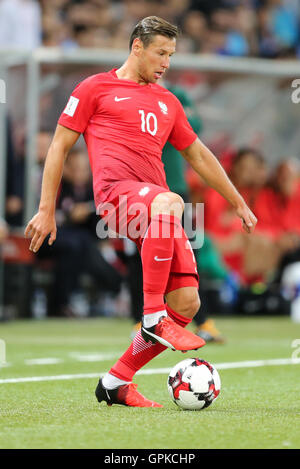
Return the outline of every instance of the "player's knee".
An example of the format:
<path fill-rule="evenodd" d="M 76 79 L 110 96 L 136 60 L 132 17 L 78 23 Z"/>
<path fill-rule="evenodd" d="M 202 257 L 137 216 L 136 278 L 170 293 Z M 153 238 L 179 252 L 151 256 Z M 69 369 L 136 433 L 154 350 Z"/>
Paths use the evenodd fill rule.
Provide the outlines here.
<path fill-rule="evenodd" d="M 171 192 L 165 192 L 157 195 L 152 202 L 151 207 L 151 217 L 160 213 L 165 213 L 174 215 L 181 219 L 184 209 L 184 202 L 181 196 L 175 193 Z"/>
<path fill-rule="evenodd" d="M 192 319 L 196 315 L 199 310 L 201 304 L 199 296 L 196 288 L 194 291 L 184 292 L 184 295 L 181 293 L 179 298 L 168 298 L 168 302 L 171 308 L 179 314 L 188 318 Z"/>
<path fill-rule="evenodd" d="M 200 299 L 198 294 L 190 297 L 184 305 L 182 305 L 181 312 L 182 315 L 189 318 L 193 318 L 197 313 L 199 310 L 201 304 Z"/>

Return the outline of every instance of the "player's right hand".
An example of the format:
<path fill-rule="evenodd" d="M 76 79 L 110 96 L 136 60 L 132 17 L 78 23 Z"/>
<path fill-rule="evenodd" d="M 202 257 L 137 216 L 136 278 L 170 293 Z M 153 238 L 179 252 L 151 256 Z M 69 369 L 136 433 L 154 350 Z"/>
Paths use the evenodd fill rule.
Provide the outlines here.
<path fill-rule="evenodd" d="M 29 222 L 25 230 L 25 236 L 31 239 L 29 250 L 36 253 L 39 249 L 43 243 L 48 234 L 50 233 L 48 244 L 52 245 L 56 238 L 56 234 L 57 230 L 56 226 L 55 215 L 46 213 L 40 210 Z"/>

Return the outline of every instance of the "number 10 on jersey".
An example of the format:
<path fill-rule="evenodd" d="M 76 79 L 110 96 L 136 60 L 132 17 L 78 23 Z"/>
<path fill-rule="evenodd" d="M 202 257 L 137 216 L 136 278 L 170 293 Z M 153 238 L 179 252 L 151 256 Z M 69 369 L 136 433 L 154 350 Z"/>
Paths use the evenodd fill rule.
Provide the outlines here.
<path fill-rule="evenodd" d="M 153 137 L 157 132 L 157 118 L 155 114 L 151 112 L 150 112 L 146 114 L 144 110 L 139 110 L 139 113 L 141 117 L 141 129 L 143 133 L 147 132 L 151 134 Z"/>

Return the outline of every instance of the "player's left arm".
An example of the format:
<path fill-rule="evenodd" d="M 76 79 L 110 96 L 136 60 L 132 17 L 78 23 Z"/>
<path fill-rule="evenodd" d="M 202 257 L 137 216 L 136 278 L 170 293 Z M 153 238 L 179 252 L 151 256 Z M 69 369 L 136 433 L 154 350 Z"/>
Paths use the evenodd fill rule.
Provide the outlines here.
<path fill-rule="evenodd" d="M 223 196 L 235 209 L 237 214 L 242 220 L 244 230 L 248 233 L 252 233 L 257 222 L 257 219 L 246 203 L 241 195 L 230 180 L 225 171 L 217 159 L 209 149 L 197 138 L 194 142 L 185 149 L 180 152 L 185 159 L 207 184 Z"/>

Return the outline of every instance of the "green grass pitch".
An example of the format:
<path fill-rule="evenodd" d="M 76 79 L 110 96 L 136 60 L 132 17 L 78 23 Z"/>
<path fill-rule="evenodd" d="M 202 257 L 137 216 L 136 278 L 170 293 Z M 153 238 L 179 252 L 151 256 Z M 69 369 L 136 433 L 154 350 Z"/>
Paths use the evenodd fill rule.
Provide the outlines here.
<path fill-rule="evenodd" d="M 147 397 L 163 404 L 164 408 L 144 409 L 116 406 L 108 407 L 105 403 L 97 404 L 94 394 L 98 374 L 106 371 L 129 345 L 131 322 L 126 319 L 112 319 L 101 318 L 84 320 L 19 321 L 0 324 L 0 339 L 5 340 L 7 366 L 0 368 L 0 448 L 48 448 L 157 449 L 248 448 L 300 448 L 300 364 L 295 364 L 219 369 L 222 384 L 220 396 L 214 404 L 206 409 L 198 412 L 182 411 L 170 399 L 166 387 L 167 373 L 142 374 L 135 377 L 139 390 Z M 198 356 L 216 364 L 246 361 L 270 360 L 300 356 L 296 348 L 300 346 L 300 325 L 293 324 L 288 317 L 271 318 L 227 318 L 217 319 L 217 326 L 228 339 L 225 345 L 207 345 L 197 352 L 183 354 L 167 350 L 146 366 L 144 370 L 159 369 L 169 369 L 184 358 Z M 7 379 L 50 377 L 43 381 L 11 382 Z M 62 375 L 72 375 L 67 379 L 57 379 Z M 37 359 L 49 361 L 32 361 Z"/>

